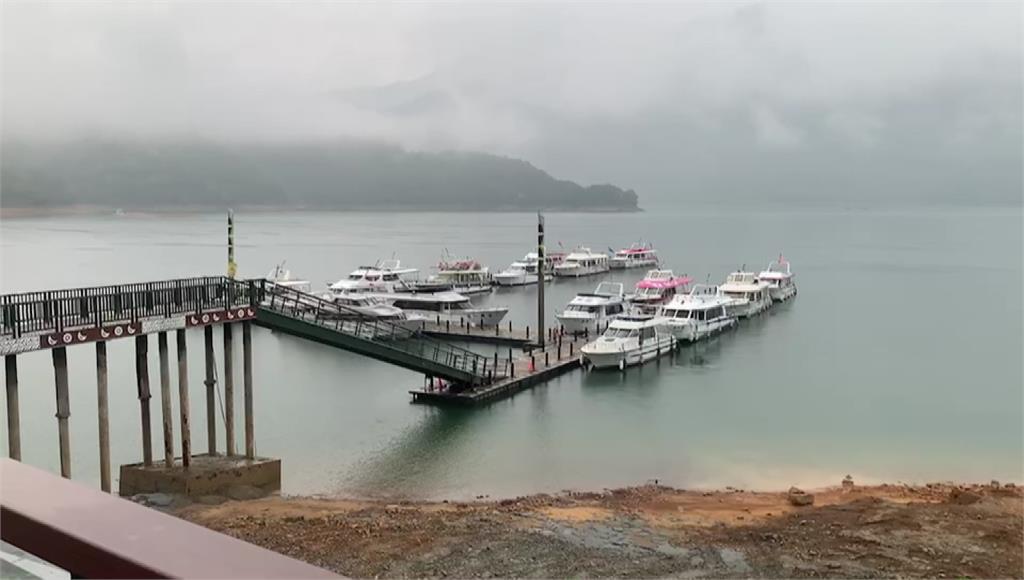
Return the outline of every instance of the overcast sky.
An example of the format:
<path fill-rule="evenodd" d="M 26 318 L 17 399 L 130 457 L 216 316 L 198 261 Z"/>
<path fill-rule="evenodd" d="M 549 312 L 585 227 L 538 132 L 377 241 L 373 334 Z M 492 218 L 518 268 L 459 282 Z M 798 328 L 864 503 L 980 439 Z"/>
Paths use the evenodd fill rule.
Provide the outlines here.
<path fill-rule="evenodd" d="M 851 156 L 874 160 L 882 171 L 922 160 L 938 163 L 973 155 L 969 169 L 999 174 L 997 188 L 1019 188 L 1022 92 L 1021 3 L 940 3 L 613 3 L 609 2 L 465 4 L 461 3 L 81 2 L 53 4 L 4 0 L 2 31 L 3 136 L 60 138 L 84 135 L 183 136 L 233 140 L 300 140 L 354 137 L 384 140 L 419 149 L 468 149 L 522 157 L 559 176 L 590 182 L 611 182 L 665 196 L 684 175 L 690 187 L 739 188 L 744 183 L 719 179 L 732 165 L 795 168 L 807 165 L 841 168 Z M 914 158 L 892 162 L 911 147 Z"/>

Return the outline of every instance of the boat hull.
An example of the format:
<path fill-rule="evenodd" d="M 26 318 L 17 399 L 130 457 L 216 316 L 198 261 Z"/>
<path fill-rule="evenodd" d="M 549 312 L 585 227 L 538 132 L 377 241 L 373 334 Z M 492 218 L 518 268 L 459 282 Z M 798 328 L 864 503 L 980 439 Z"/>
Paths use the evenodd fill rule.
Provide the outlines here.
<path fill-rule="evenodd" d="M 771 298 L 776 302 L 782 302 L 791 298 L 796 294 L 796 289 L 795 285 L 789 285 L 787 286 L 779 286 L 770 288 L 769 291 Z"/>
<path fill-rule="evenodd" d="M 600 274 L 608 272 L 609 268 L 607 266 L 603 267 L 582 267 L 578 266 L 572 267 L 563 267 L 555 266 L 554 275 L 558 277 L 581 277 Z"/>
<path fill-rule="evenodd" d="M 587 318 L 579 317 L 567 317 L 559 315 L 555 317 L 566 333 L 577 335 L 586 333 L 595 334 L 601 319 L 594 317 Z"/>
<path fill-rule="evenodd" d="M 628 349 L 616 350 L 601 347 L 599 340 L 584 346 L 581 351 L 584 361 L 595 369 L 622 368 L 642 364 L 672 351 L 675 345 L 675 339 L 671 336 L 663 336 L 656 339 L 649 340 L 639 346 L 634 346 Z"/>
<path fill-rule="evenodd" d="M 691 319 L 685 322 L 681 321 L 677 322 L 670 320 L 665 325 L 675 338 L 682 341 L 691 342 L 695 342 L 714 335 L 724 330 L 733 326 L 736 322 L 736 318 L 723 318 L 718 320 L 714 320 L 710 322 L 698 321 L 695 323 Z"/>
<path fill-rule="evenodd" d="M 657 260 L 639 260 L 635 261 L 623 260 L 613 260 L 610 261 L 609 265 L 611 269 L 623 269 L 642 268 L 646 268 L 659 265 L 658 264 Z"/>
<path fill-rule="evenodd" d="M 771 300 L 762 300 L 758 301 L 740 300 L 726 307 L 727 314 L 741 318 L 748 318 L 770 309 L 772 303 Z"/>

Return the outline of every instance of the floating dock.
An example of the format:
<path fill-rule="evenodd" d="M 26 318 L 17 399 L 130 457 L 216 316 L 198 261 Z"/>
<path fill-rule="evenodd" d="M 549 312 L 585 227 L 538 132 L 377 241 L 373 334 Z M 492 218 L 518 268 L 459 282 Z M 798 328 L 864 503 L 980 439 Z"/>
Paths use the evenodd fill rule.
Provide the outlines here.
<path fill-rule="evenodd" d="M 423 323 L 421 331 L 426 335 L 444 340 L 496 344 L 506 345 L 521 348 L 527 348 L 536 343 L 536 333 L 531 334 L 531 330 L 528 326 L 522 329 L 514 329 L 511 324 L 481 327 L 463 323 L 447 321 L 431 321 Z"/>
<path fill-rule="evenodd" d="M 428 383 L 422 388 L 409 391 L 415 403 L 469 406 L 479 405 L 510 396 L 516 393 L 580 367 L 581 363 L 579 349 L 588 341 L 581 336 L 562 335 L 547 343 L 544 348 L 536 347 L 531 351 L 514 358 L 510 375 L 488 384 L 456 390 L 446 385 L 439 386 Z"/>

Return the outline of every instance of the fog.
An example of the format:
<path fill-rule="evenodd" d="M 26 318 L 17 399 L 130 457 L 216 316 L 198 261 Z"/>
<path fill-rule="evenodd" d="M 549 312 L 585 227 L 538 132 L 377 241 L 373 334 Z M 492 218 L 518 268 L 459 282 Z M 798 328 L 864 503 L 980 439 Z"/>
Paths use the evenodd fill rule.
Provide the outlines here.
<path fill-rule="evenodd" d="M 562 178 L 636 188 L 643 200 L 685 197 L 767 198 L 842 196 L 872 198 L 896 195 L 962 201 L 983 199 L 1020 202 L 1022 101 L 1021 4 L 943 3 L 595 3 L 470 5 L 459 3 L 84 2 L 53 4 L 4 0 L 2 11 L 2 132 L 5 139 L 64 140 L 82 137 L 300 142 L 356 138 L 390 142 L 418 150 L 475 150 L 522 158 Z"/>

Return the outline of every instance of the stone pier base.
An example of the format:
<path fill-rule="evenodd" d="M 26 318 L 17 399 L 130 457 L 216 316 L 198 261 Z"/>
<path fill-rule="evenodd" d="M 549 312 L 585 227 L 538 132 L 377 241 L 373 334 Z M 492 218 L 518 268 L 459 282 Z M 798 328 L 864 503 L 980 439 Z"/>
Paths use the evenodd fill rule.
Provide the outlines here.
<path fill-rule="evenodd" d="M 281 486 L 281 463 L 279 459 L 257 457 L 251 460 L 240 457 L 213 456 L 203 454 L 193 456 L 189 470 L 183 469 L 180 458 L 176 458 L 173 468 L 167 468 L 160 462 L 146 468 L 141 463 L 120 465 L 119 495 L 130 496 L 137 494 L 161 492 L 194 496 L 221 494 L 232 486 L 250 486 L 257 487 L 268 493 L 279 491 Z"/>

